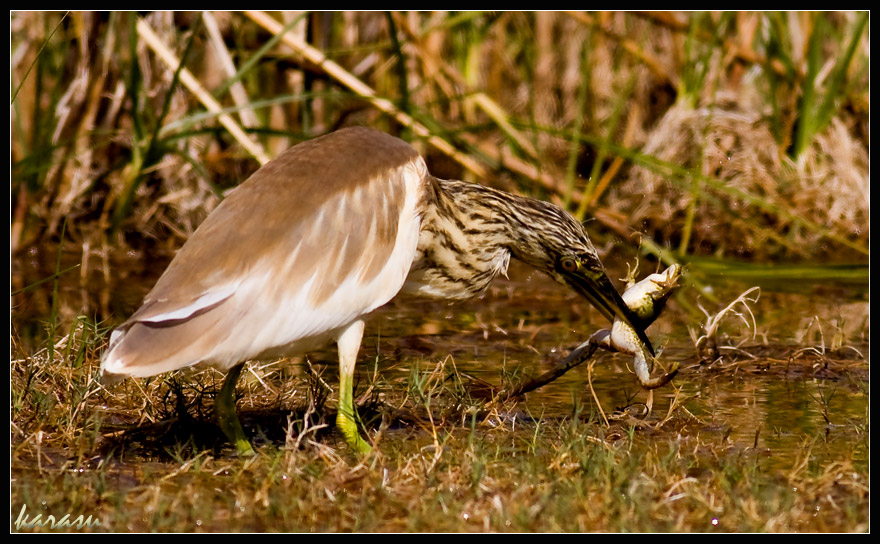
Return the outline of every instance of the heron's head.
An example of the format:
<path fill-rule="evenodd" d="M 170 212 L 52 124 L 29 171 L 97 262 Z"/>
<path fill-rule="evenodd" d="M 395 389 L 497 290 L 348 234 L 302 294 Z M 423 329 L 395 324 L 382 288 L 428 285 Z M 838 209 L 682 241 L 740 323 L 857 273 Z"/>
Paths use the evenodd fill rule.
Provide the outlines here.
<path fill-rule="evenodd" d="M 559 283 L 569 287 L 585 298 L 609 320 L 620 319 L 636 330 L 642 341 L 653 354 L 653 349 L 638 318 L 627 306 L 609 279 L 596 250 L 583 225 L 562 209 L 552 204 L 531 199 L 528 203 L 529 212 L 518 214 L 517 221 L 520 225 L 517 247 L 511 248 L 513 255 L 520 260 L 548 274 Z"/>

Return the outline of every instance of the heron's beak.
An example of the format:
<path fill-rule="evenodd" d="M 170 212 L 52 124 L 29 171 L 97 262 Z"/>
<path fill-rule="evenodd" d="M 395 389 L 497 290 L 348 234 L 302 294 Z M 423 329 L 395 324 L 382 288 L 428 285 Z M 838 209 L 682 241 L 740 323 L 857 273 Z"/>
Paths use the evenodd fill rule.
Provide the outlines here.
<path fill-rule="evenodd" d="M 647 348 L 651 355 L 654 355 L 654 350 L 644 331 L 644 326 L 641 321 L 625 303 L 622 298 L 604 272 L 592 273 L 588 271 L 565 274 L 566 281 L 570 287 L 583 296 L 607 318 L 613 323 L 616 318 L 621 320 L 635 330 L 642 342 Z"/>

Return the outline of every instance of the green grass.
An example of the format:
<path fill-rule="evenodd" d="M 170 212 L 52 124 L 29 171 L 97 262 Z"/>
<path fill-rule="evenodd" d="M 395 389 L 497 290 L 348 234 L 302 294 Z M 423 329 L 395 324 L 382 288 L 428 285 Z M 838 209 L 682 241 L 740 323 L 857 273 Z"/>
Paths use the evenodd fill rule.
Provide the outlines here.
<path fill-rule="evenodd" d="M 258 455 L 239 458 L 214 422 L 212 404 L 222 376 L 214 371 L 186 371 L 104 387 L 97 380 L 98 355 L 104 332 L 82 319 L 68 336 L 58 339 L 51 362 L 48 348 L 25 357 L 14 343 L 11 373 L 11 530 L 29 532 L 51 528 L 14 528 L 23 504 L 28 516 L 94 516 L 102 525 L 77 531 L 240 532 L 260 531 L 465 532 L 867 532 L 869 464 L 867 362 L 846 344 L 864 347 L 854 335 L 838 347 L 805 330 L 801 344 L 740 345 L 712 364 L 697 364 L 693 348 L 675 344 L 662 357 L 683 360 L 683 369 L 673 384 L 655 393 L 653 414 L 644 415 L 644 393 L 634 386 L 622 359 L 605 357 L 589 372 L 610 422 L 606 424 L 580 375 L 575 370 L 557 393 L 532 393 L 527 400 L 499 405 L 485 404 L 471 375 L 479 368 L 484 379 L 497 384 L 524 379 L 537 371 L 520 364 L 520 338 L 535 338 L 537 351 L 546 353 L 558 341 L 534 336 L 546 326 L 537 321 L 518 333 L 512 323 L 498 322 L 511 333 L 479 341 L 483 355 L 474 363 L 463 356 L 421 355 L 407 347 L 411 339 L 383 336 L 376 344 L 382 355 L 362 357 L 355 394 L 369 436 L 377 442 L 373 454 L 361 460 L 334 429 L 336 399 L 334 364 L 254 364 L 241 376 L 238 407 Z M 466 353 L 476 348 L 465 345 L 484 324 L 461 314 L 451 325 L 463 328 L 453 343 Z M 723 325 L 726 334 L 740 334 L 734 318 Z M 332 359 L 332 349 L 315 357 Z"/>
<path fill-rule="evenodd" d="M 378 454 L 357 465 L 341 441 L 293 450 L 262 446 L 253 460 L 201 452 L 169 453 L 169 460 L 136 463 L 112 457 L 38 469 L 14 462 L 12 505 L 24 504 L 53 513 L 91 514 L 100 519 L 105 531 L 256 531 L 337 532 L 360 531 L 500 532 L 589 531 L 637 532 L 867 531 L 867 476 L 845 461 L 789 473 L 767 470 L 762 451 L 733 450 L 714 436 L 678 437 L 667 431 L 646 439 L 626 428 L 617 433 L 576 419 L 522 424 L 524 431 L 444 430 L 437 453 L 425 431 L 400 431 L 404 436 L 387 435 Z"/>

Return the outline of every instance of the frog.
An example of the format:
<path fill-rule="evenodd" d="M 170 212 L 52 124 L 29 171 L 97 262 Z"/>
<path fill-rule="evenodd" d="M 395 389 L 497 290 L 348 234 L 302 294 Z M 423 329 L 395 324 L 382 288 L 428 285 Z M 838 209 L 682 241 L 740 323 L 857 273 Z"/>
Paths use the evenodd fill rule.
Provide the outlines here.
<path fill-rule="evenodd" d="M 633 368 L 638 379 L 643 388 L 651 390 L 667 384 L 677 373 L 679 364 L 675 362 L 669 371 L 658 377 L 650 377 L 655 360 L 649 349 L 641 340 L 635 329 L 623 320 L 615 319 L 610 330 L 606 329 L 598 331 L 591 336 L 590 341 L 606 350 L 626 354 L 633 356 Z M 621 297 L 640 321 L 639 325 L 646 328 L 659 316 L 668 299 L 677 286 L 682 274 L 682 266 L 675 263 L 662 272 L 651 274 L 637 283 L 630 276 L 625 290 Z"/>

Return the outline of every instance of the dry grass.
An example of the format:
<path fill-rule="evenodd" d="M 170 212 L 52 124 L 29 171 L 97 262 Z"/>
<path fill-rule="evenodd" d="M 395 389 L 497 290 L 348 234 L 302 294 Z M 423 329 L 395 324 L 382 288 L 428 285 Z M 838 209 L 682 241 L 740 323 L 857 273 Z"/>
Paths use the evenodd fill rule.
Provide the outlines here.
<path fill-rule="evenodd" d="M 720 193 L 713 187 L 701 187 L 701 181 L 682 178 L 644 166 L 636 166 L 614 194 L 618 212 L 639 218 L 656 239 L 686 252 L 727 255 L 749 260 L 815 259 L 817 249 L 823 246 L 827 230 L 804 228 L 803 221 L 823 226 L 851 240 L 860 239 L 868 223 L 868 156 L 866 148 L 856 145 L 852 136 L 838 120 L 816 138 L 814 145 L 802 160 L 796 161 L 783 154 L 773 137 L 767 111 L 759 107 L 760 97 L 742 91 L 717 95 L 715 104 L 707 107 L 694 107 L 681 102 L 670 108 L 648 136 L 641 152 L 671 164 L 681 165 L 724 183 L 725 189 L 759 197 L 769 205 L 760 206 L 746 198 Z M 695 225 L 692 232 L 683 231 L 682 226 L 689 222 Z M 838 247 L 841 254 L 851 254 L 852 248 Z M 779 207 L 792 213 L 771 213 Z"/>
<path fill-rule="evenodd" d="M 65 220 L 73 242 L 97 251 L 118 245 L 176 247 L 218 202 L 221 191 L 235 185 L 257 166 L 252 157 L 272 156 L 290 144 L 347 124 L 367 124 L 414 138 L 439 176 L 470 178 L 560 200 L 581 214 L 595 215 L 612 230 L 651 236 L 685 254 L 710 254 L 769 259 L 862 259 L 868 240 L 867 35 L 858 31 L 859 14 L 801 14 L 780 18 L 770 14 L 502 13 L 352 13 L 280 14 L 282 24 L 291 23 L 290 42 L 272 40 L 256 16 L 239 13 L 169 13 L 13 12 L 11 20 L 13 101 L 12 116 L 12 247 L 14 254 L 56 239 Z M 803 44 L 821 33 L 827 62 L 814 78 L 816 109 L 830 102 L 838 105 L 798 157 L 790 154 L 805 73 L 812 75 Z M 156 53 L 165 49 L 187 67 L 179 73 Z M 851 42 L 855 44 L 853 58 L 839 70 L 834 62 Z M 194 92 L 215 93 L 222 116 Z M 681 167 L 674 175 L 657 170 L 656 159 Z M 701 181 L 702 176 L 742 192 L 733 195 Z M 326 59 L 322 69 L 301 57 Z"/>
<path fill-rule="evenodd" d="M 866 531 L 869 490 L 860 426 L 842 421 L 838 403 L 828 410 L 837 424 L 831 438 L 807 433 L 793 455 L 773 445 L 773 428 L 746 440 L 729 436 L 731 430 L 708 411 L 715 400 L 701 399 L 692 386 L 684 385 L 679 400 L 650 418 L 628 409 L 614 414 L 607 425 L 575 408 L 573 417 L 530 417 L 507 408 L 481 414 L 466 411 L 451 419 L 448 407 L 461 401 L 446 378 L 447 369 L 429 364 L 410 383 L 379 384 L 386 413 L 375 454 L 361 461 L 353 458 L 342 439 L 321 426 L 334 419 L 321 401 L 308 403 L 309 389 L 303 376 L 283 379 L 277 369 L 258 367 L 241 390 L 245 426 L 256 434 L 257 458 L 238 459 L 210 420 L 209 400 L 217 381 L 211 372 L 149 381 L 132 381 L 107 391 L 93 382 L 97 361 L 89 361 L 77 371 L 65 359 L 48 366 L 43 355 L 13 364 L 13 398 L 12 501 L 15 518 L 22 503 L 29 513 L 95 515 L 104 531 L 723 531 Z M 733 371 L 742 377 L 756 362 Z M 388 419 L 388 410 L 408 417 Z M 733 368 L 716 369 L 727 377 Z"/>
<path fill-rule="evenodd" d="M 470 376 L 474 363 L 460 371 L 466 356 L 421 355 L 421 343 L 445 339 L 467 353 L 475 336 L 515 364 L 519 337 L 540 354 L 557 342 L 540 336 L 543 320 L 514 335 L 517 327 L 489 314 L 448 340 L 446 331 L 423 332 L 422 340 L 388 338 L 378 352 L 396 356 L 361 360 L 356 396 L 376 453 L 357 460 L 334 429 L 336 366 L 318 363 L 333 352 L 314 354 L 314 363 L 283 361 L 251 365 L 240 381 L 238 406 L 259 453 L 254 459 L 239 459 L 213 421 L 212 404 L 221 376 L 213 370 L 192 370 L 104 387 L 97 379 L 102 332 L 83 322 L 48 349 L 25 355 L 15 342 L 11 367 L 11 458 L 13 519 L 25 504 L 29 515 L 94 515 L 102 523 L 92 531 L 516 531 L 671 531 L 866 532 L 869 493 L 867 367 L 857 335 L 842 339 L 840 346 L 825 340 L 834 327 L 822 320 L 805 324 L 799 345 L 742 343 L 754 333 L 735 319 L 724 320 L 717 332 L 722 358 L 702 364 L 694 348 L 668 347 L 660 357 L 684 362 L 677 380 L 656 395 L 650 415 L 637 392 L 619 396 L 629 379 L 624 360 L 604 359 L 592 371 L 598 397 L 594 403 L 582 386 L 572 399 L 547 399 L 485 407 Z M 483 375 L 497 384 L 503 377 L 500 371 Z M 483 340 L 483 330 L 509 330 Z M 477 368 L 506 366 L 481 359 Z"/>

